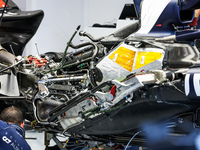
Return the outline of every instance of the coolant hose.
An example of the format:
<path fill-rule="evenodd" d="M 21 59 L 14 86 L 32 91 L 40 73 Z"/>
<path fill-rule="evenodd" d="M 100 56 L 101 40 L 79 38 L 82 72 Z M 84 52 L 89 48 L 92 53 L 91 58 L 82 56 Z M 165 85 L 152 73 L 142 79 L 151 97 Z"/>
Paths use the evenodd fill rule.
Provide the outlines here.
<path fill-rule="evenodd" d="M 95 70 L 94 60 L 96 56 L 97 55 L 99 50 L 97 45 L 95 43 L 91 42 L 87 42 L 79 45 L 76 45 L 76 46 L 71 43 L 70 46 L 73 48 L 77 49 L 85 46 L 92 45 L 94 47 L 93 54 L 91 58 L 90 65 L 90 74 L 91 82 L 93 86 L 94 87 L 98 86 L 97 85 L 94 78 L 94 68 Z"/>
<path fill-rule="evenodd" d="M 80 31 L 79 34 L 81 36 L 86 36 L 87 37 L 94 42 L 98 42 L 104 38 L 105 37 L 101 37 L 97 39 L 93 38 L 90 34 L 82 31 Z"/>
<path fill-rule="evenodd" d="M 62 59 L 61 63 L 61 67 L 56 68 L 48 71 L 44 72 L 44 74 L 55 71 L 66 68 L 71 66 L 76 65 L 83 62 L 91 60 L 91 64 L 94 64 L 94 60 L 96 56 L 97 55 L 99 50 L 98 46 L 94 43 L 93 42 L 89 42 L 78 45 L 76 45 L 76 46 L 72 44 L 71 39 L 69 43 L 68 44 L 68 48 L 69 46 L 76 49 L 79 48 L 90 45 L 92 45 L 94 48 L 92 57 L 87 58 L 83 60 L 82 61 L 78 60 L 77 61 L 63 66 L 64 61 L 66 53 L 66 50 L 65 52 Z M 94 67 L 93 67 L 89 69 L 94 69 Z M 66 49 L 67 51 L 67 48 Z"/>
<path fill-rule="evenodd" d="M 92 45 L 91 42 L 87 42 L 79 44 L 80 45 L 75 45 L 71 42 L 69 46 L 74 49 L 78 49 L 86 46 Z"/>
<path fill-rule="evenodd" d="M 69 46 L 75 49 L 76 49 L 86 46 L 92 45 L 94 48 L 92 57 L 91 61 L 95 61 L 94 60 L 97 54 L 99 49 L 98 48 L 98 47 L 95 43 L 91 42 L 85 42 L 87 43 L 83 43 L 78 45 L 73 45 L 71 42 Z"/>

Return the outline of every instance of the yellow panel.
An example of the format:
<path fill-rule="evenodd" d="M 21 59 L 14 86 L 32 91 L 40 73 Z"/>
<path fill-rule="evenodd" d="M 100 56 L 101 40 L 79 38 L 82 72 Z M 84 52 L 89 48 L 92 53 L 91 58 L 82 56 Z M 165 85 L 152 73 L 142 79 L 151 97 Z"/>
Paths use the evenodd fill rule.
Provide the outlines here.
<path fill-rule="evenodd" d="M 156 52 L 138 52 L 138 54 L 136 60 L 135 70 L 144 66 L 152 62 L 154 62 L 154 61 L 162 58 L 162 53 Z"/>
<path fill-rule="evenodd" d="M 134 61 L 135 55 L 136 52 L 124 47 L 119 47 L 116 51 L 109 56 L 109 58 L 115 62 L 122 67 L 131 72 L 132 70 Z"/>

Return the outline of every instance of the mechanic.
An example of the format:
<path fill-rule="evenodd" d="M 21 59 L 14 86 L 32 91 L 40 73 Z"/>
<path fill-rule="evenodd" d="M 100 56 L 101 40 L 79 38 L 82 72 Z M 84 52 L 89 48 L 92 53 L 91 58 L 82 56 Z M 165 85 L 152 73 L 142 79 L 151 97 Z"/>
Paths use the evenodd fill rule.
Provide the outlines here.
<path fill-rule="evenodd" d="M 200 19 L 198 19 L 200 15 L 200 9 L 196 9 L 194 14 L 194 18 L 191 24 L 189 25 L 192 27 L 196 28 L 198 24 L 198 20 Z"/>
<path fill-rule="evenodd" d="M 23 116 L 22 112 L 17 108 L 12 106 L 13 107 L 8 107 L 3 110 L 0 116 L 0 150 L 31 150 L 30 146 L 28 144 L 24 138 L 24 131 L 23 126 L 24 128 Z"/>

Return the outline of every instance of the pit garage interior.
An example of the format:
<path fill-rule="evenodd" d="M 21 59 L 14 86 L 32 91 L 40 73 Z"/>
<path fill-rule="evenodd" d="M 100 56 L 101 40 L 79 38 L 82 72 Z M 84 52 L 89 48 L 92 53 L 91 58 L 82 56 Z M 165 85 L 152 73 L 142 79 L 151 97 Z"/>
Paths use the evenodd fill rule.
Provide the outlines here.
<path fill-rule="evenodd" d="M 82 25 L 80 30 L 86 31 L 96 38 L 108 35 L 127 25 L 132 23 L 136 20 L 138 20 L 138 14 L 137 9 L 134 5 L 133 0 L 99 0 L 84 0 L 66 1 L 60 0 L 56 1 L 52 0 L 42 0 L 44 1 L 36 0 L 12 0 L 17 4 L 21 10 L 25 11 L 34 10 L 44 10 L 44 17 L 40 26 L 38 30 L 32 39 L 28 43 L 24 49 L 23 56 L 43 54 L 43 53 L 51 51 L 63 52 L 68 42 L 78 25 Z M 45 144 L 52 146 L 56 144 L 54 140 L 50 140 L 50 143 L 45 143 L 45 137 L 47 137 L 44 132 L 40 133 L 34 131 L 26 131 L 26 137 L 27 141 L 30 145 L 33 150 L 45 149 Z M 87 41 L 89 39 L 79 36 L 75 36 L 72 42 L 77 44 L 81 42 Z M 66 140 L 64 137 L 59 140 Z"/>
<path fill-rule="evenodd" d="M 0 73 L 10 70 L 14 72 L 12 68 L 21 69 L 17 78 L 22 78 L 30 72 L 35 75 L 26 78 L 35 80 L 35 76 L 39 78 L 37 86 L 31 85 L 32 81 L 28 84 L 31 88 L 22 88 L 26 99 L 30 100 L 35 118 L 31 123 L 28 119 L 25 134 L 26 140 L 33 150 L 99 150 L 178 150 L 200 150 L 200 106 L 199 102 L 200 96 L 200 54 L 200 31 L 196 25 L 191 25 L 195 14 L 194 10 L 200 8 L 200 0 L 190 0 L 191 4 L 186 0 L 165 0 L 162 5 L 158 0 L 148 0 L 152 2 L 151 8 L 145 2 L 143 8 L 149 9 L 143 17 L 145 21 L 141 23 L 139 14 L 142 8 L 138 4 L 141 0 L 75 0 L 71 1 L 57 0 L 12 0 L 22 11 L 42 10 L 45 14 L 37 30 L 21 52 L 22 57 L 16 57 L 17 63 L 3 69 Z M 51 61 L 48 65 L 42 64 L 42 69 L 28 69 L 29 65 L 40 68 L 34 64 L 24 64 L 20 67 L 16 66 L 25 62 L 21 59 L 35 56 L 36 60 L 40 56 L 46 59 L 46 55 L 51 56 L 58 53 L 60 64 Z M 135 58 L 121 58 L 121 62 L 117 62 L 120 55 L 130 55 Z M 19 38 L 27 38 L 29 33 L 25 34 Z M 127 29 L 132 30 L 138 34 L 131 34 Z M 70 87 L 68 91 L 63 93 L 65 87 Z M 150 120 L 150 124 L 142 124 L 145 122 Z M 20 79 L 20 86 L 25 84 Z M 84 48 L 79 51 L 80 46 Z M 59 97 L 59 101 L 54 100 Z M 153 124 L 158 122 L 162 124 Z M 146 144 L 148 139 L 150 143 Z M 48 70 L 44 67 L 51 68 Z"/>

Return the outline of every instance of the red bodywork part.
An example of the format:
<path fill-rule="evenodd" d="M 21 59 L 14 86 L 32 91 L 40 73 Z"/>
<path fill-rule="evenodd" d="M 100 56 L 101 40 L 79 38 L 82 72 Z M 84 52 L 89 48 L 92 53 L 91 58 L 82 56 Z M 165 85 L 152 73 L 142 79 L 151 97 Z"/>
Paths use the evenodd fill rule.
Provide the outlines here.
<path fill-rule="evenodd" d="M 114 85 L 111 89 L 110 94 L 114 95 L 113 96 L 113 99 L 114 99 L 116 91 L 116 85 Z M 113 101 L 114 100 L 112 100 L 112 101 Z"/>

